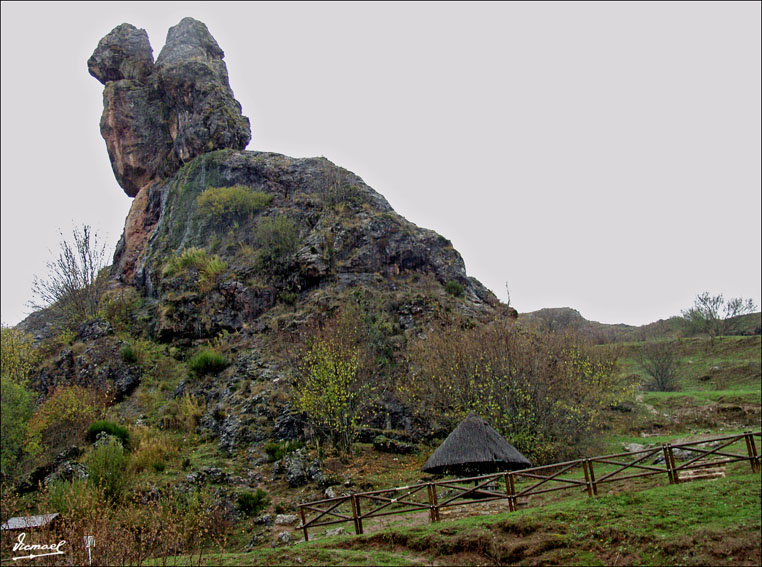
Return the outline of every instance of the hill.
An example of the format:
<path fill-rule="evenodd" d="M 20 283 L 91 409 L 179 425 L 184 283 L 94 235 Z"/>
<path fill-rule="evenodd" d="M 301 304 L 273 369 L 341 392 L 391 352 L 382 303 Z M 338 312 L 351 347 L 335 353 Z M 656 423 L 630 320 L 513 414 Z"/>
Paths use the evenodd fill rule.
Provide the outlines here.
<path fill-rule="evenodd" d="M 223 51 L 203 24 L 188 17 L 172 28 L 156 61 L 145 31 L 123 23 L 102 39 L 88 63 L 89 72 L 105 86 L 101 129 L 116 179 L 133 201 L 113 262 L 94 283 L 103 286 L 96 312 L 71 323 L 60 318 L 60 303 L 34 314 L 13 330 L 3 329 L 3 404 L 13 402 L 18 420 L 3 425 L 3 515 L 60 511 L 65 534 L 94 533 L 109 562 L 136 564 L 155 557 L 222 550 L 211 562 L 353 562 L 371 548 L 377 561 L 560 561 L 611 560 L 600 545 L 581 545 L 578 533 L 602 535 L 607 543 L 635 542 L 623 552 L 632 562 L 665 556 L 670 548 L 684 550 L 708 529 L 713 542 L 737 533 L 741 541 L 731 556 L 743 562 L 760 548 L 748 543 L 754 509 L 747 477 L 729 478 L 716 489 L 679 487 L 675 499 L 740 492 L 739 530 L 694 511 L 670 525 L 665 545 L 652 550 L 650 516 L 667 516 L 661 505 L 665 490 L 631 500 L 621 497 L 494 520 L 464 520 L 449 527 L 399 529 L 350 542 L 341 539 L 281 552 L 280 532 L 294 532 L 299 502 L 329 495 L 416 482 L 427 457 L 465 412 L 477 410 L 537 463 L 593 454 L 650 438 L 653 442 L 759 427 L 760 337 L 682 338 L 673 319 L 642 328 L 589 322 L 572 309 L 548 309 L 520 316 L 465 271 L 464 261 L 447 238 L 405 220 L 362 178 L 322 158 L 297 158 L 246 149 L 252 130 L 229 86 Z M 679 357 L 678 391 L 651 393 L 641 357 L 644 338 L 659 338 Z M 619 530 L 583 522 L 569 530 L 560 525 L 583 514 L 610 525 L 633 503 L 643 503 L 642 526 Z M 698 558 L 715 557 L 711 545 Z M 560 544 L 577 550 L 564 556 Z M 504 540 L 527 537 L 516 546 Z"/>

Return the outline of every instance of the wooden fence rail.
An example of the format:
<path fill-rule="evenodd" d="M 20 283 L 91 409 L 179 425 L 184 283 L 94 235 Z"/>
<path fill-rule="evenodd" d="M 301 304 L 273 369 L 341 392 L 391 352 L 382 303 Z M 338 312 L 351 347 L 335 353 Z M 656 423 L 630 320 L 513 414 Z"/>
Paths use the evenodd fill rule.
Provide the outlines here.
<path fill-rule="evenodd" d="M 425 482 L 412 485 L 351 494 L 299 504 L 305 542 L 309 540 L 308 529 L 343 523 L 352 522 L 358 535 L 363 533 L 363 521 L 368 519 L 415 512 L 428 511 L 430 523 L 440 521 L 440 509 L 498 500 L 507 500 L 509 512 L 517 510 L 520 498 L 524 503 L 529 496 L 565 490 L 584 491 L 591 497 L 597 496 L 599 485 L 666 473 L 670 484 L 681 483 L 681 473 L 741 461 L 748 461 L 753 472 L 760 472 L 760 459 L 754 437 L 762 437 L 762 432 L 739 434 L 674 445 L 668 443 L 659 447 L 630 452 L 598 456 L 520 470 L 463 478 Z M 727 447 L 743 440 L 746 445 L 746 454 L 732 453 Z M 597 479 L 594 465 L 615 466 Z M 676 449 L 684 461 L 677 466 L 675 456 Z M 664 466 L 656 466 L 662 460 Z"/>

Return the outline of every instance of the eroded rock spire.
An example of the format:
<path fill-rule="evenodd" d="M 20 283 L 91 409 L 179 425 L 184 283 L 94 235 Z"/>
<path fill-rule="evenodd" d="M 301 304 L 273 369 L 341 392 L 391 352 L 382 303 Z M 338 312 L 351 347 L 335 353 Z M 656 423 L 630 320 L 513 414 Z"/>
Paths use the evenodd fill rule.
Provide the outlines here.
<path fill-rule="evenodd" d="M 127 24 L 118 26 L 102 39 L 88 62 L 88 71 L 104 85 L 104 107 L 100 127 L 117 181 L 131 198 L 154 180 L 167 177 L 199 154 L 223 148 L 244 149 L 251 138 L 250 126 L 230 88 L 223 52 L 204 24 L 192 18 L 185 18 L 169 30 L 166 43 L 155 63 L 146 31 Z"/>

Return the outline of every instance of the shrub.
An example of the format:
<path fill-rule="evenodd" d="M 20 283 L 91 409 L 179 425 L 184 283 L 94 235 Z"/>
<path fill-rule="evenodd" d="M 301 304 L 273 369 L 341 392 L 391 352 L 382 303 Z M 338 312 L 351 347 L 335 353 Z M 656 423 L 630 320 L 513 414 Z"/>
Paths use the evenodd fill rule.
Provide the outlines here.
<path fill-rule="evenodd" d="M 143 304 L 144 300 L 133 287 L 128 287 L 105 293 L 101 301 L 98 313 L 99 316 L 109 321 L 114 328 L 118 330 L 127 330 L 132 326 L 135 316 Z"/>
<path fill-rule="evenodd" d="M 119 439 L 126 445 L 129 441 L 129 433 L 127 429 L 109 421 L 99 420 L 90 425 L 87 432 L 87 440 L 92 443 L 96 440 L 99 433 L 104 432 Z"/>
<path fill-rule="evenodd" d="M 241 218 L 248 217 L 262 210 L 271 204 L 273 195 L 258 191 L 253 191 L 251 188 L 239 185 L 221 187 L 211 187 L 203 191 L 197 198 L 198 209 L 201 215 L 213 220 L 218 221 L 228 217 L 234 217 Z"/>
<path fill-rule="evenodd" d="M 215 374 L 227 367 L 229 363 L 225 356 L 209 348 L 202 350 L 192 357 L 188 364 L 190 370 L 200 376 L 204 375 Z"/>
<path fill-rule="evenodd" d="M 135 433 L 135 438 L 133 444 L 134 448 L 129 460 L 129 469 L 135 472 L 141 472 L 155 466 L 156 463 L 166 463 L 166 461 L 176 457 L 179 453 L 179 449 L 176 441 L 170 434 L 150 428 L 146 428 L 140 427 Z"/>
<path fill-rule="evenodd" d="M 192 247 L 186 249 L 178 256 L 174 256 L 167 262 L 163 270 L 163 276 L 173 277 L 191 269 L 198 271 L 198 280 L 202 289 L 210 289 L 216 281 L 217 277 L 225 271 L 229 265 L 217 255 L 210 255 L 203 249 Z"/>
<path fill-rule="evenodd" d="M 30 421 L 27 437 L 27 451 L 34 455 L 45 452 L 50 456 L 65 446 L 70 446 L 84 440 L 88 425 L 92 423 L 105 408 L 108 398 L 104 393 L 78 386 L 59 386 L 34 412 Z"/>
<path fill-rule="evenodd" d="M 615 357 L 607 351 L 592 348 L 573 335 L 531 333 L 505 321 L 496 321 L 489 325 L 468 329 L 452 324 L 412 343 L 408 351 L 411 370 L 398 385 L 399 390 L 418 417 L 427 423 L 436 415 L 439 423 L 451 429 L 471 411 L 476 412 L 528 457 L 539 465 L 575 455 L 580 446 L 593 437 L 592 433 L 605 425 L 605 409 L 631 395 L 630 385 L 620 380 L 614 372 Z"/>
<path fill-rule="evenodd" d="M 253 238 L 255 243 L 259 248 L 258 257 L 262 267 L 272 269 L 282 263 L 292 254 L 296 251 L 298 240 L 298 230 L 296 224 L 286 217 L 278 216 L 276 217 L 268 217 L 260 219 L 254 230 Z"/>
<path fill-rule="evenodd" d="M 33 393 L 28 387 L 28 375 L 37 362 L 38 356 L 34 349 L 31 336 L 14 329 L 4 327 L 0 328 L 0 425 L 2 432 L 0 439 L 0 474 L 8 479 L 19 473 L 18 465 L 28 428 L 28 422 L 32 414 Z"/>
<path fill-rule="evenodd" d="M 0 438 L 0 476 L 10 479 L 21 473 L 19 463 L 28 429 L 28 422 L 32 414 L 32 404 L 33 394 L 26 386 L 3 377 L 0 381 L 0 424 L 2 431 Z"/>
<path fill-rule="evenodd" d="M 450 294 L 456 297 L 461 297 L 464 292 L 464 286 L 458 282 L 454 280 L 450 280 L 445 286 L 445 290 Z"/>
<path fill-rule="evenodd" d="M 190 432 L 194 431 L 199 420 L 206 410 L 206 405 L 204 400 L 195 398 L 186 392 L 180 400 L 171 400 L 162 407 L 159 413 L 159 428 L 166 429 L 172 428 Z"/>
<path fill-rule="evenodd" d="M 106 443 L 94 449 L 87 459 L 87 464 L 89 475 L 89 480 L 96 486 L 102 489 L 109 498 L 118 499 L 127 483 L 126 462 L 124 448 L 120 442 L 113 438 L 109 438 Z"/>
<path fill-rule="evenodd" d="M 652 390 L 665 392 L 678 390 L 679 358 L 677 351 L 677 345 L 673 342 L 647 342 L 642 346 L 638 361 L 643 370 L 653 379 L 647 387 Z"/>
<path fill-rule="evenodd" d="M 13 328 L 3 326 L 0 330 L 0 374 L 3 379 L 8 379 L 21 384 L 26 384 L 29 373 L 35 366 L 39 357 L 33 345 L 33 338 L 28 334 Z"/>
<path fill-rule="evenodd" d="M 186 392 L 181 399 L 178 405 L 178 424 L 184 431 L 189 432 L 194 431 L 200 419 L 203 415 L 206 409 L 206 404 L 204 398 L 195 398 Z"/>
<path fill-rule="evenodd" d="M 68 515 L 80 513 L 88 509 L 97 509 L 104 505 L 102 491 L 95 487 L 85 479 L 74 479 L 70 481 L 56 480 L 49 483 L 45 488 L 45 492 L 43 496 L 46 505 L 45 509 L 50 511 Z"/>
<path fill-rule="evenodd" d="M 125 345 L 121 350 L 122 359 L 125 363 L 129 364 L 133 364 L 137 362 L 138 358 L 137 354 L 133 346 L 129 345 Z"/>
<path fill-rule="evenodd" d="M 287 454 L 303 447 L 303 443 L 296 441 L 270 441 L 265 444 L 264 449 L 265 452 L 273 462 L 282 459 Z"/>
<path fill-rule="evenodd" d="M 73 244 L 62 238 L 58 259 L 47 263 L 48 279 L 42 279 L 35 276 L 32 285 L 32 291 L 37 299 L 29 304 L 35 309 L 49 308 L 56 321 L 61 327 L 72 329 L 82 322 L 97 315 L 100 301 L 106 289 L 107 277 L 103 269 L 106 265 L 105 258 L 105 244 L 100 243 L 98 236 L 89 226 L 85 225 L 80 229 L 75 229 L 73 233 Z"/>
<path fill-rule="evenodd" d="M 279 298 L 282 302 L 290 306 L 295 305 L 299 297 L 297 293 L 284 291 L 280 293 Z"/>
<path fill-rule="evenodd" d="M 315 342 L 307 352 L 301 369 L 302 379 L 296 384 L 294 404 L 297 409 L 305 414 L 316 429 L 325 431 L 339 451 L 349 453 L 358 428 L 360 403 L 364 392 L 363 386 L 359 379 L 359 358 L 357 349 L 344 350 L 335 341 L 321 340 Z"/>
<path fill-rule="evenodd" d="M 239 493 L 237 499 L 237 506 L 240 511 L 246 515 L 256 515 L 267 507 L 270 503 L 270 499 L 265 491 L 258 488 L 255 493 L 244 491 Z"/>

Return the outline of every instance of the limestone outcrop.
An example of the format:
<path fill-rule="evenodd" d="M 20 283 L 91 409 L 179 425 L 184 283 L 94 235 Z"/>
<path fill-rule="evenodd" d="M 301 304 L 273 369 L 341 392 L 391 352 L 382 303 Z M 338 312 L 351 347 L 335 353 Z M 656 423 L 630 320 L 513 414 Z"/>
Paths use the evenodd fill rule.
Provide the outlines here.
<path fill-rule="evenodd" d="M 244 115 L 230 88 L 223 52 L 204 24 L 191 18 L 184 18 L 180 23 L 169 30 L 166 43 L 155 63 L 146 32 L 128 24 L 119 25 L 100 41 L 88 64 L 89 73 L 104 84 L 104 107 L 100 126 L 115 176 L 127 195 L 133 197 L 154 181 L 169 177 L 185 163 L 205 152 L 228 148 L 241 150 L 246 147 L 251 137 L 249 121 Z"/>

